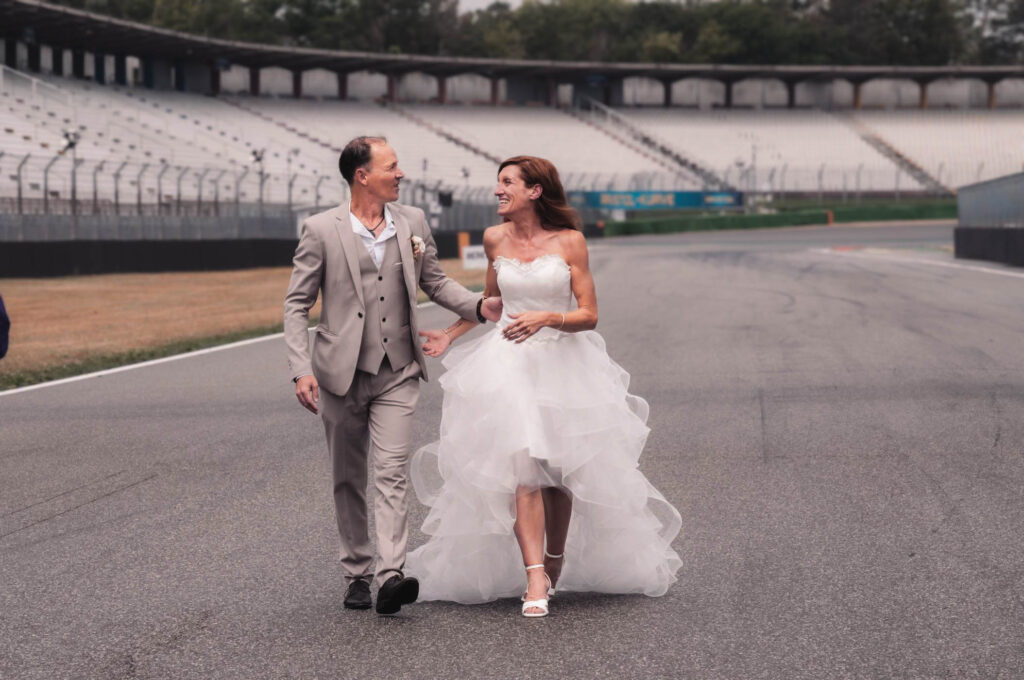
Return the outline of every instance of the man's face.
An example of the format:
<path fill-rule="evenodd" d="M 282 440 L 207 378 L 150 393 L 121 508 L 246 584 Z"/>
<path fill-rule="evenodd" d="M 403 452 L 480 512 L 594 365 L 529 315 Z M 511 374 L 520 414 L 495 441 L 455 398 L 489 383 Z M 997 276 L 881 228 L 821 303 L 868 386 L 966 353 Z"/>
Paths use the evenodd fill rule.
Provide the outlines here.
<path fill-rule="evenodd" d="M 397 200 L 399 195 L 399 184 L 404 175 L 398 166 L 397 156 L 391 146 L 387 144 L 372 144 L 371 149 L 371 159 L 364 167 L 357 170 L 356 178 L 365 188 L 368 193 L 375 198 L 384 202 L 392 202 Z"/>

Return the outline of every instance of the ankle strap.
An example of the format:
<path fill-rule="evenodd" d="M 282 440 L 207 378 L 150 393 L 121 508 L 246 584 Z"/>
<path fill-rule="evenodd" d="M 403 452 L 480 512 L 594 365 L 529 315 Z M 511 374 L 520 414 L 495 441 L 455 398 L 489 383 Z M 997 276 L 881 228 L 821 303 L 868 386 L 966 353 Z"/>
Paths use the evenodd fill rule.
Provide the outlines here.
<path fill-rule="evenodd" d="M 556 559 L 562 558 L 564 557 L 564 553 L 555 555 L 550 553 L 545 549 L 544 552 L 545 557 Z"/>
<path fill-rule="evenodd" d="M 533 565 L 528 565 L 524 568 L 528 571 L 529 570 L 538 569 L 543 569 L 545 565 L 541 564 L 535 564 Z"/>

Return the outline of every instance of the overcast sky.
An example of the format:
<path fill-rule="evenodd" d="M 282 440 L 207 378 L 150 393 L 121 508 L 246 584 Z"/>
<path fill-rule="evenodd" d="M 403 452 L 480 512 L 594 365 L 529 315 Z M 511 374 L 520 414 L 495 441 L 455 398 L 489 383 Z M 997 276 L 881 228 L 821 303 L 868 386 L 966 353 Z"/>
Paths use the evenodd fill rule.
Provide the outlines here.
<path fill-rule="evenodd" d="M 485 8 L 491 4 L 496 0 L 459 0 L 459 12 L 462 13 Z M 503 0 L 514 9 L 522 4 L 522 0 Z"/>

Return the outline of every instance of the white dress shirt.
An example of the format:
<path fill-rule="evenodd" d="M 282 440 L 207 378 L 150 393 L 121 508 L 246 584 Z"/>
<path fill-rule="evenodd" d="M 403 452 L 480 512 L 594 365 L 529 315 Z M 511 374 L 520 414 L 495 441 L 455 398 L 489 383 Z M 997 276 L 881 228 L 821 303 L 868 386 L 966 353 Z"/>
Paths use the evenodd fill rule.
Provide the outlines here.
<path fill-rule="evenodd" d="M 378 237 L 374 238 L 372 233 L 350 210 L 350 218 L 353 232 L 360 238 L 377 267 L 379 269 L 383 260 L 387 239 L 395 237 L 397 233 L 394 221 L 389 209 L 385 205 L 384 210 L 385 226 Z"/>

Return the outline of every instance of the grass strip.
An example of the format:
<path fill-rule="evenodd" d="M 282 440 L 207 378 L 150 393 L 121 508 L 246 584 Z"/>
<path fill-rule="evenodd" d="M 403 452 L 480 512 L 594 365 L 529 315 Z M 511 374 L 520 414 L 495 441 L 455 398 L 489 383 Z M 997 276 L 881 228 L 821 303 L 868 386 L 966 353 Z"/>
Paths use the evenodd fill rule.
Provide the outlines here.
<path fill-rule="evenodd" d="M 49 365 L 39 368 L 3 373 L 3 365 L 0 359 L 0 391 L 51 381 L 166 357 L 281 332 L 283 328 L 283 322 L 272 325 L 255 327 L 222 334 L 176 340 L 157 346 L 137 348 L 122 352 L 93 355 L 80 360 Z M 420 303 L 427 301 L 427 297 L 421 291 L 417 297 Z M 309 319 L 313 325 L 319 322 L 319 317 L 315 316 Z M 469 286 L 469 290 L 480 291 L 483 286 Z"/>
<path fill-rule="evenodd" d="M 833 216 L 833 223 L 851 222 L 920 220 L 925 219 L 953 219 L 957 217 L 957 205 L 955 201 L 932 201 L 932 202 L 849 205 L 828 205 L 810 209 L 793 209 L 763 214 L 695 214 L 611 222 L 605 225 L 605 236 L 615 236 L 641 234 L 653 234 L 713 230 L 765 228 L 827 224 L 829 211 Z"/>
<path fill-rule="evenodd" d="M 134 349 L 123 352 L 93 355 L 81 360 L 50 365 L 40 368 L 0 374 L 0 391 L 94 372 L 166 357 L 271 334 L 282 332 L 283 324 L 279 323 L 274 325 L 247 329 L 218 335 L 177 340 L 158 346 Z"/>

